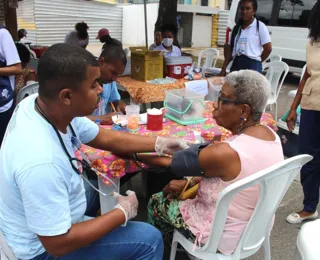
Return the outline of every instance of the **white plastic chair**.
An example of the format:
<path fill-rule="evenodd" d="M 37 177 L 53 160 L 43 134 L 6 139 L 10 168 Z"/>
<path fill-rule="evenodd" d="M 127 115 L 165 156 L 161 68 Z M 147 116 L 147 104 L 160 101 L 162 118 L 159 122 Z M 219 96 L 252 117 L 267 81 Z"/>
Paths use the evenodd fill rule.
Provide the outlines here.
<path fill-rule="evenodd" d="M 180 233 L 176 229 L 174 232 L 170 260 L 174 260 L 176 253 L 178 242 L 190 254 L 204 260 L 236 260 L 245 258 L 254 255 L 263 245 L 265 253 L 265 259 L 270 260 L 271 258 L 269 237 L 274 215 L 284 195 L 303 165 L 314 158 L 309 155 L 298 155 L 236 182 L 225 188 L 220 194 L 218 199 L 210 234 L 208 241 L 202 248 L 196 248 L 193 252 L 193 243 L 187 239 Z M 260 185 L 260 196 L 252 216 L 243 233 L 233 254 L 229 255 L 224 255 L 218 252 L 218 247 L 224 228 L 228 213 L 229 205 L 232 199 L 237 193 L 255 185 Z"/>
<path fill-rule="evenodd" d="M 274 61 L 282 61 L 282 57 L 279 55 L 270 55 L 262 64 L 262 71 L 264 71 L 266 67 L 267 64 Z"/>
<path fill-rule="evenodd" d="M 198 67 L 206 68 L 210 68 L 215 67 L 219 54 L 219 53 L 218 49 L 214 48 L 210 48 L 205 50 L 200 51 L 198 59 Z M 204 56 L 206 58 L 204 63 L 201 67 L 201 61 Z"/>
<path fill-rule="evenodd" d="M 38 93 L 39 86 L 38 82 L 31 84 L 22 88 L 18 93 L 17 95 L 16 102 L 18 103 L 26 97 L 35 93 Z"/>
<path fill-rule="evenodd" d="M 270 105 L 271 109 L 271 105 L 275 105 L 275 111 L 274 118 L 276 122 L 277 120 L 277 99 L 284 81 L 289 71 L 289 66 L 285 63 L 281 61 L 273 61 L 267 64 L 266 65 L 266 69 L 268 69 L 266 76 L 266 77 L 270 83 L 271 87 L 271 92 L 266 106 Z"/>
<path fill-rule="evenodd" d="M 1 231 L 0 229 L 0 260 L 17 260 L 17 259 L 14 254 L 12 250 L 9 245 L 8 245 L 5 237 Z"/>
<path fill-rule="evenodd" d="M 297 241 L 297 246 L 295 251 L 294 260 L 319 260 L 320 258 L 319 236 L 320 228 L 320 219 L 318 219 L 311 222 L 305 223 L 301 228 L 298 234 Z"/>

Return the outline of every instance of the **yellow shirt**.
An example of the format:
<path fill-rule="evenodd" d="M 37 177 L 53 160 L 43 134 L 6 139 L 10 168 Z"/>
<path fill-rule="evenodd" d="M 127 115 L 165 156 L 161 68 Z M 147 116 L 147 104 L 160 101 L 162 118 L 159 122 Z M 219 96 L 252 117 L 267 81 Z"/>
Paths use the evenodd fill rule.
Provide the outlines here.
<path fill-rule="evenodd" d="M 310 76 L 306 82 L 302 93 L 301 108 L 307 110 L 311 110 L 320 111 L 320 43 L 313 43 L 309 42 L 307 45 L 306 51 L 307 69 Z"/>

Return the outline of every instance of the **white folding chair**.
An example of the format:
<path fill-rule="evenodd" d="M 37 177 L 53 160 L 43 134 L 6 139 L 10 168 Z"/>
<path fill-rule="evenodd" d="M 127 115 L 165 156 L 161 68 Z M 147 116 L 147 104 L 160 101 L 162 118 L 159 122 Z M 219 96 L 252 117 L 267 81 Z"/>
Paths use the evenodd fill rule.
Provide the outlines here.
<path fill-rule="evenodd" d="M 14 254 L 12 250 L 8 244 L 7 243 L 6 239 L 1 230 L 0 231 L 0 260 L 17 260 L 17 259 Z"/>
<path fill-rule="evenodd" d="M 271 110 L 272 107 L 270 106 L 275 105 L 275 111 L 274 118 L 276 122 L 277 120 L 277 99 L 284 81 L 289 71 L 289 66 L 285 63 L 281 61 L 272 61 L 266 65 L 266 69 L 268 69 L 266 76 L 266 77 L 270 83 L 271 87 L 271 92 L 267 103 L 267 107 L 269 105 Z"/>
<path fill-rule="evenodd" d="M 279 55 L 270 55 L 262 64 L 262 71 L 264 71 L 266 67 L 267 64 L 274 61 L 282 61 L 282 57 Z"/>
<path fill-rule="evenodd" d="M 208 48 L 208 49 L 200 51 L 198 59 L 198 67 L 207 68 L 211 68 L 215 67 L 219 54 L 219 53 L 218 49 L 214 48 Z M 201 67 L 201 62 L 204 57 L 206 58 L 204 63 Z"/>
<path fill-rule="evenodd" d="M 198 258 L 205 260 L 236 260 L 245 258 L 254 255 L 263 245 L 265 254 L 264 259 L 271 260 L 270 245 L 270 231 L 272 227 L 273 218 L 280 203 L 287 190 L 303 165 L 314 158 L 309 155 L 298 155 L 238 181 L 230 185 L 223 190 L 219 196 L 209 237 L 208 241 L 203 247 L 197 248 L 193 251 L 193 243 L 184 237 L 181 233 L 176 230 L 174 232 L 170 260 L 174 260 L 176 253 L 178 242 L 190 254 Z M 224 255 L 217 252 L 221 237 L 223 233 L 228 213 L 230 202 L 238 192 L 258 184 L 260 188 L 260 196 L 252 216 L 243 233 L 234 252 L 230 255 Z"/>
<path fill-rule="evenodd" d="M 18 103 L 26 97 L 32 94 L 37 93 L 38 93 L 39 85 L 37 81 L 36 83 L 34 83 L 24 87 L 18 92 L 16 100 L 17 102 Z"/>
<path fill-rule="evenodd" d="M 318 235 L 320 231 L 320 219 L 319 219 L 303 224 L 298 234 L 297 241 L 297 246 L 295 251 L 294 260 L 316 260 L 320 259 L 320 257 L 319 236 Z"/>

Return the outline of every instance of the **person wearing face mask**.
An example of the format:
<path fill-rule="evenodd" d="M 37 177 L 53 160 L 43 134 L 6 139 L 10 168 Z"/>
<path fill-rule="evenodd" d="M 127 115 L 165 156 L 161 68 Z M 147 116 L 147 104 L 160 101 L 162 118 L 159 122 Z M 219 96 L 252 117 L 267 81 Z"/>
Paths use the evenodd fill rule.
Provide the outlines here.
<path fill-rule="evenodd" d="M 174 39 L 176 37 L 177 33 L 177 29 L 175 26 L 171 25 L 163 25 L 161 29 L 162 40 L 162 44 L 161 44 L 153 49 L 153 50 L 157 51 L 161 51 L 165 52 L 165 57 L 176 57 L 181 56 L 181 51 L 177 46 L 173 45 Z"/>
<path fill-rule="evenodd" d="M 261 73 L 262 71 L 262 62 L 268 58 L 272 50 L 271 40 L 268 29 L 263 22 L 257 20 L 255 16 L 258 7 L 257 0 L 240 0 L 240 19 L 233 29 L 228 43 L 225 47 L 225 60 L 221 71 L 220 76 L 226 76 L 226 69 L 231 60 L 234 60 L 230 72 L 235 71 L 249 69 L 257 71 Z"/>
<path fill-rule="evenodd" d="M 88 116 L 88 118 L 94 121 L 100 120 L 100 125 L 109 125 L 113 124 L 112 117 L 116 112 L 111 110 L 113 109 L 111 103 L 112 103 L 117 112 L 121 112 L 125 114 L 125 108 L 126 104 L 122 101 L 115 82 L 116 78 L 124 72 L 127 61 L 126 56 L 123 50 L 120 46 L 112 44 L 108 44 L 103 50 L 99 58 L 99 65 L 101 74 L 100 81 L 103 86 L 103 92 L 98 106 L 95 110 L 92 115 Z"/>

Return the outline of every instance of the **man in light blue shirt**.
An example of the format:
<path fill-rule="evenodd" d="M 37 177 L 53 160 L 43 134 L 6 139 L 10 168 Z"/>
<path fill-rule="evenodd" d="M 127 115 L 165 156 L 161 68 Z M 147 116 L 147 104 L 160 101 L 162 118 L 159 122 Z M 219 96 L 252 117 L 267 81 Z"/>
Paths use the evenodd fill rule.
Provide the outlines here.
<path fill-rule="evenodd" d="M 111 259 L 145 259 L 162 260 L 163 248 L 162 236 L 157 229 L 145 223 L 128 221 L 137 215 L 138 202 L 134 192 L 130 191 L 124 196 L 116 194 L 117 204 L 113 210 L 96 218 L 86 217 L 87 208 L 84 185 L 82 174 L 85 167 L 79 147 L 83 143 L 96 148 L 122 153 L 153 152 L 171 154 L 180 149 L 186 148 L 186 143 L 180 139 L 144 137 L 100 128 L 84 116 L 92 113 L 98 103 L 102 88 L 97 81 L 101 76 L 97 61 L 93 55 L 84 49 L 66 44 L 55 44 L 48 49 L 40 59 L 38 69 L 39 93 L 29 96 L 16 107 L 7 129 L 0 151 L 0 228 L 16 257 L 25 260 L 54 260 L 56 256 L 61 260 L 75 259 L 79 260 L 92 259 L 98 260 Z"/>
<path fill-rule="evenodd" d="M 91 116 L 87 117 L 93 121 L 100 120 L 100 124 L 105 125 L 112 124 L 112 117 L 116 112 L 120 112 L 125 113 L 125 108 L 126 104 L 122 101 L 116 85 L 115 81 L 119 75 L 123 74 L 127 61 L 126 56 L 123 50 L 119 45 L 110 44 L 105 47 L 100 56 L 98 60 L 101 74 L 100 80 L 103 85 L 103 92 L 100 97 L 100 101 L 98 106 L 95 110 Z M 111 104 L 113 104 L 116 111 L 113 111 Z"/>

